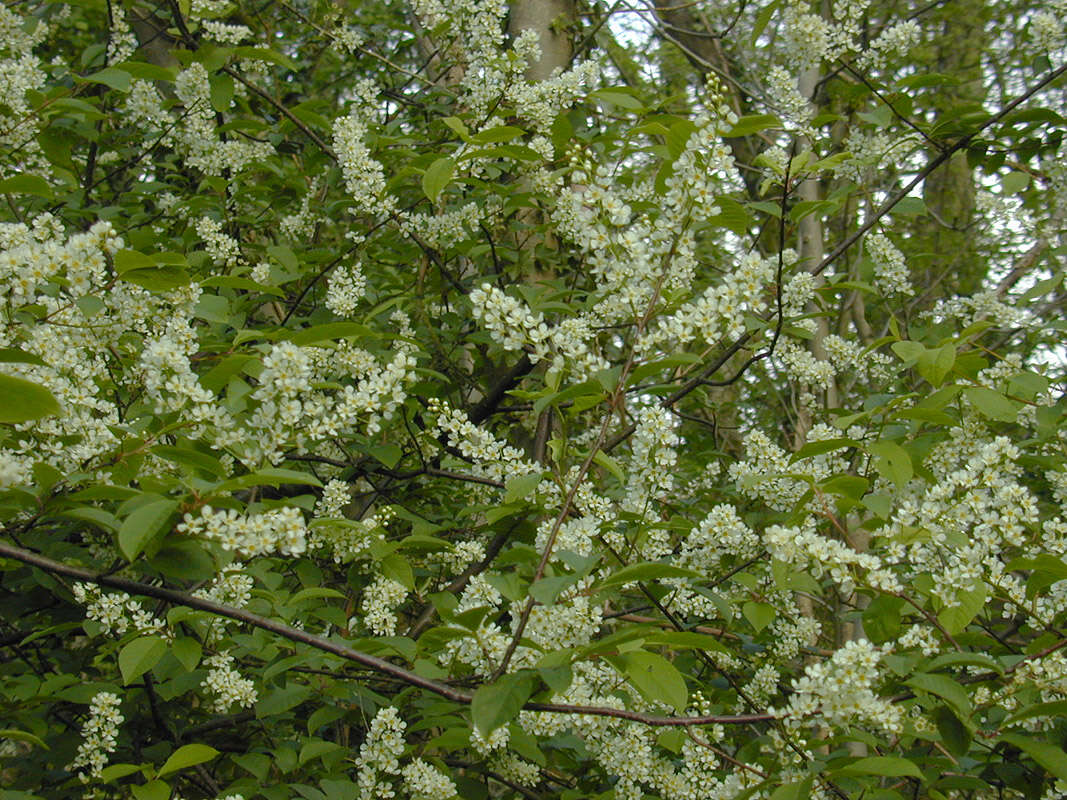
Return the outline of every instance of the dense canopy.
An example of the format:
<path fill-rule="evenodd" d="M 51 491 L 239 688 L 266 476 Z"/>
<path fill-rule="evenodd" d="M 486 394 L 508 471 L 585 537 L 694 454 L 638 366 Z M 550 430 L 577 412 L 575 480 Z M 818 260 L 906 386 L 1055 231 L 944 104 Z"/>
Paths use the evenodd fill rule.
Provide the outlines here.
<path fill-rule="evenodd" d="M 1063 269 L 1067 228 L 1066 1 L 843 0 L 16 0 L 0 10 L 0 799 L 277 800 L 508 798 L 635 800 L 1058 798 L 1067 795 L 1067 485 Z"/>

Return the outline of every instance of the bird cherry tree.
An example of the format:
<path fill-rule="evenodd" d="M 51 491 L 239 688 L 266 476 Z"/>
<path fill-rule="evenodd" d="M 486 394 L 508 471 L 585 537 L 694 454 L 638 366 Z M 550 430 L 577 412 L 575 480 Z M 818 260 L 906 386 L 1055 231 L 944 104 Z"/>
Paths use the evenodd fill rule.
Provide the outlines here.
<path fill-rule="evenodd" d="M 1063 429 L 1063 254 L 1067 192 L 1063 1 L 1029 5 L 999 0 L 643 3 L 558 0 L 25 0 L 0 6 L 0 778 L 2 798 L 528 799 L 1058 798 L 1067 791 L 1067 457 Z"/>

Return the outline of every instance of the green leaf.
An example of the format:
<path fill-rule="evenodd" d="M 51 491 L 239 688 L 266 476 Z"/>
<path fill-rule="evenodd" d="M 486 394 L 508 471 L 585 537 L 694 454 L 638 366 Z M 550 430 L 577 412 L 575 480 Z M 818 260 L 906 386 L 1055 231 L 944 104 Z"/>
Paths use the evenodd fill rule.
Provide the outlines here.
<path fill-rule="evenodd" d="M 188 285 L 192 281 L 189 275 L 185 270 L 171 266 L 164 266 L 159 268 L 130 269 L 119 275 L 122 280 L 134 284 L 151 292 L 165 292 Z"/>
<path fill-rule="evenodd" d="M 622 484 L 626 485 L 626 476 L 616 459 L 599 449 L 594 455 L 593 460 L 594 462 L 605 469 L 610 473 Z"/>
<path fill-rule="evenodd" d="M 403 451 L 398 445 L 391 443 L 387 443 L 368 448 L 368 453 L 389 469 L 394 469 L 403 456 Z"/>
<path fill-rule="evenodd" d="M 906 341 L 892 343 L 891 348 L 896 355 L 909 366 L 917 362 L 926 352 L 926 348 L 920 342 Z"/>
<path fill-rule="evenodd" d="M 534 691 L 535 681 L 531 673 L 524 671 L 503 676 L 494 683 L 482 685 L 475 691 L 471 705 L 472 720 L 476 729 L 486 738 L 494 731 L 514 719 Z"/>
<path fill-rule="evenodd" d="M 1003 725 L 1012 725 L 1022 721 L 1036 717 L 1049 717 L 1053 719 L 1067 718 L 1067 700 L 1062 700 L 1027 706 L 1012 714 L 1004 721 Z"/>
<path fill-rule="evenodd" d="M 140 765 L 125 763 L 117 763 L 104 768 L 101 773 L 101 780 L 106 783 L 120 779 L 139 772 L 144 768 Z"/>
<path fill-rule="evenodd" d="M 115 68 L 127 72 L 134 77 L 147 80 L 174 82 L 176 75 L 175 70 L 148 63 L 127 61 L 121 64 L 115 65 Z"/>
<path fill-rule="evenodd" d="M 158 636 L 146 636 L 135 639 L 124 646 L 119 652 L 118 661 L 124 685 L 128 685 L 149 670 L 153 668 L 166 653 L 168 648 L 166 641 Z"/>
<path fill-rule="evenodd" d="M 825 493 L 859 500 L 866 491 L 870 483 L 864 478 L 857 476 L 843 474 L 834 476 L 823 482 L 820 487 Z"/>
<path fill-rule="evenodd" d="M 1015 194 L 1026 189 L 1030 182 L 1030 176 L 1025 173 L 1019 172 L 1009 172 L 1001 178 L 1002 194 Z"/>
<path fill-rule="evenodd" d="M 0 373 L 0 423 L 19 423 L 38 419 L 60 413 L 61 409 L 53 394 L 45 387 L 27 380 Z"/>
<path fill-rule="evenodd" d="M 764 629 L 773 621 L 777 613 L 775 607 L 769 604 L 760 602 L 745 602 L 742 608 L 742 614 L 750 623 L 757 633 Z"/>
<path fill-rule="evenodd" d="M 182 447 L 166 445 L 158 445 L 151 448 L 150 452 L 168 461 L 197 469 L 217 478 L 222 476 L 226 473 L 226 469 L 218 459 L 211 455 L 195 450 L 190 447 Z"/>
<path fill-rule="evenodd" d="M 48 366 L 39 356 L 13 347 L 7 347 L 5 348 L 0 348 L 0 363 L 28 363 L 40 366 Z"/>
<path fill-rule="evenodd" d="M 312 474 L 284 468 L 264 468 L 255 472 L 229 479 L 216 486 L 216 492 L 223 493 L 258 486 L 270 486 L 276 488 L 283 484 L 306 485 L 321 487 L 321 482 Z"/>
<path fill-rule="evenodd" d="M 645 106 L 641 101 L 634 97 L 631 90 L 627 88 L 603 88 L 590 93 L 589 97 L 604 101 L 620 108 L 637 111 L 644 110 Z"/>
<path fill-rule="evenodd" d="M 469 130 L 463 121 L 456 117 L 447 117 L 440 120 L 449 128 L 462 140 L 466 142 L 471 142 L 471 137 Z"/>
<path fill-rule="evenodd" d="M 699 578 L 704 576 L 695 571 L 661 563 L 642 563 L 625 567 L 613 573 L 596 586 L 597 590 L 602 591 L 629 583 L 668 578 Z"/>
<path fill-rule="evenodd" d="M 905 681 L 905 685 L 937 696 L 947 701 L 961 718 L 965 719 L 969 717 L 972 711 L 972 706 L 970 698 L 964 688 L 958 683 L 945 675 L 925 673 L 920 673 Z"/>
<path fill-rule="evenodd" d="M 964 396 L 979 413 L 990 419 L 1007 422 L 1015 422 L 1018 414 L 1018 406 L 1002 394 L 986 387 L 971 386 L 963 389 Z"/>
<path fill-rule="evenodd" d="M 171 793 L 171 788 L 166 782 L 159 780 L 154 780 L 142 785 L 132 785 L 129 787 L 136 800 L 169 800 Z"/>
<path fill-rule="evenodd" d="M 983 582 L 975 585 L 969 590 L 957 594 L 957 604 L 943 608 L 938 615 L 938 620 L 950 635 L 961 634 L 985 606 L 987 595 L 987 588 Z"/>
<path fill-rule="evenodd" d="M 812 457 L 834 451 L 840 449 L 860 446 L 859 442 L 846 438 L 836 438 L 809 442 L 804 445 L 791 456 L 790 463 L 807 458 Z"/>
<path fill-rule="evenodd" d="M 107 85 L 111 88 L 124 93 L 128 93 L 132 85 L 131 76 L 129 72 L 113 67 L 108 67 L 84 78 L 85 81 Z"/>
<path fill-rule="evenodd" d="M 178 637 L 173 643 L 171 647 L 171 652 L 182 666 L 189 672 L 193 671 L 199 663 L 202 653 L 202 647 L 199 641 L 192 637 Z"/>
<path fill-rule="evenodd" d="M 373 336 L 373 332 L 365 325 L 352 322 L 336 322 L 304 328 L 288 334 L 284 338 L 296 345 L 305 346 L 319 342 L 352 337 L 364 338 L 369 336 Z"/>
<path fill-rule="evenodd" d="M 890 480 L 899 488 L 904 488 L 913 476 L 913 468 L 910 456 L 901 446 L 894 442 L 883 440 L 869 444 L 867 449 L 875 458 L 875 466 L 881 475 Z"/>
<path fill-rule="evenodd" d="M 50 749 L 46 743 L 36 735 L 25 731 L 14 729 L 0 729 L 0 739 L 6 739 L 16 741 L 26 742 L 42 748 L 46 750 Z"/>
<path fill-rule="evenodd" d="M 293 684 L 281 689 L 277 689 L 260 698 L 256 705 L 256 716 L 260 719 L 282 713 L 301 704 L 312 697 L 316 693 L 305 685 Z"/>
<path fill-rule="evenodd" d="M 425 195 L 431 202 L 436 203 L 441 193 L 452 179 L 456 165 L 455 159 L 444 157 L 436 160 L 427 168 L 422 178 L 422 187 Z"/>
<path fill-rule="evenodd" d="M 0 193 L 11 194 L 26 194 L 38 196 L 50 200 L 54 195 L 50 184 L 39 176 L 28 174 L 21 174 L 0 181 Z"/>
<path fill-rule="evenodd" d="M 525 135 L 526 131 L 514 126 L 504 125 L 486 129 L 470 137 L 470 141 L 478 145 L 493 144 L 512 140 Z"/>
<path fill-rule="evenodd" d="M 1067 754 L 1060 747 L 1022 735 L 1009 733 L 1001 735 L 1000 739 L 1016 747 L 1021 750 L 1052 775 L 1062 780 L 1067 780 Z"/>
<path fill-rule="evenodd" d="M 973 738 L 971 732 L 952 709 L 946 706 L 939 706 L 935 710 L 933 716 L 942 740 L 949 752 L 958 757 L 966 754 Z"/>
<path fill-rule="evenodd" d="M 847 776 L 874 775 L 890 777 L 912 777 L 922 779 L 922 774 L 914 762 L 904 758 L 875 756 L 859 759 L 842 768 L 835 771 L 837 775 Z"/>
<path fill-rule="evenodd" d="M 297 763 L 301 765 L 318 758 L 319 758 L 342 749 L 337 743 L 319 739 L 308 741 L 301 749 Z"/>
<path fill-rule="evenodd" d="M 264 61 L 284 68 L 294 72 L 300 68 L 292 59 L 284 54 L 269 48 L 248 46 L 240 46 L 232 48 L 232 53 L 235 58 Z"/>
<path fill-rule="evenodd" d="M 118 541 L 119 547 L 125 557 L 132 562 L 140 555 L 148 543 L 167 529 L 169 521 L 177 509 L 177 501 L 165 499 L 149 503 L 136 509 L 123 521 L 118 533 Z"/>
<path fill-rule="evenodd" d="M 606 658 L 621 674 L 625 675 L 633 686 L 648 700 L 663 703 L 673 708 L 680 713 L 684 711 L 688 703 L 688 693 L 683 676 L 673 664 L 661 656 L 644 650 L 635 650 Z"/>
<path fill-rule="evenodd" d="M 814 779 L 810 776 L 805 779 L 795 783 L 786 784 L 779 787 L 771 794 L 769 800 L 808 800 L 811 796 L 811 787 Z"/>
<path fill-rule="evenodd" d="M 732 129 L 725 134 L 725 138 L 735 138 L 748 135 L 772 128 L 779 128 L 783 125 L 776 116 L 768 114 L 754 114 L 740 117 Z"/>
<path fill-rule="evenodd" d="M 934 658 L 923 668 L 925 672 L 933 672 L 943 667 L 961 665 L 977 667 L 1003 675 L 1005 670 L 996 659 L 984 653 L 974 652 L 948 652 Z"/>
<path fill-rule="evenodd" d="M 212 108 L 217 112 L 221 113 L 226 112 L 229 108 L 234 96 L 235 90 L 234 80 L 229 74 L 224 73 L 220 73 L 210 77 L 210 100 Z"/>
<path fill-rule="evenodd" d="M 508 480 L 506 484 L 506 489 L 504 503 L 511 503 L 520 500 L 524 500 L 532 494 L 540 483 L 542 479 L 542 475 L 536 472 L 515 477 Z"/>
<path fill-rule="evenodd" d="M 952 343 L 948 343 L 938 348 L 924 351 L 918 360 L 916 368 L 920 375 L 932 385 L 938 387 L 943 383 L 944 379 L 951 370 L 956 361 L 956 348 Z"/>
<path fill-rule="evenodd" d="M 174 772 L 209 761 L 219 755 L 219 751 L 209 746 L 202 744 L 189 744 L 181 747 L 171 754 L 158 773 L 160 778 Z"/>

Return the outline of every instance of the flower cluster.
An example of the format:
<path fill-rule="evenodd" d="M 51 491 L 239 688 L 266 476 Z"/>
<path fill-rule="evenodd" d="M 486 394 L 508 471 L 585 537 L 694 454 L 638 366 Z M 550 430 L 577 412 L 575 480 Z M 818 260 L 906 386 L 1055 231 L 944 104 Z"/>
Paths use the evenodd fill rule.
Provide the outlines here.
<path fill-rule="evenodd" d="M 527 349 L 532 363 L 551 359 L 551 369 L 559 373 L 566 369 L 572 372 L 578 382 L 587 379 L 589 375 L 609 365 L 590 345 L 595 337 L 588 320 L 579 316 L 569 318 L 553 329 L 547 325 L 542 314 L 533 311 L 525 304 L 486 282 L 469 294 L 473 314 L 490 332 L 496 341 L 507 350 Z"/>
<path fill-rule="evenodd" d="M 368 587 L 364 595 L 361 607 L 364 613 L 363 624 L 378 636 L 395 636 L 398 619 L 395 610 L 408 594 L 407 588 L 395 580 L 380 575 Z"/>
<path fill-rule="evenodd" d="M 803 677 L 792 681 L 793 692 L 788 705 L 774 712 L 794 728 L 800 728 L 807 717 L 817 715 L 819 719 L 832 726 L 866 724 L 889 733 L 899 733 L 903 728 L 903 713 L 900 707 L 876 695 L 872 688 L 879 677 L 878 667 L 882 653 L 866 639 L 848 641 L 826 661 L 806 666 Z"/>
<path fill-rule="evenodd" d="M 105 595 L 96 584 L 77 583 L 72 586 L 72 592 L 76 601 L 86 607 L 86 616 L 100 625 L 103 633 L 121 636 L 131 629 L 142 635 L 155 634 L 170 635 L 163 622 L 141 606 L 140 602 L 124 592 L 116 592 Z"/>
<path fill-rule="evenodd" d="M 109 692 L 98 692 L 90 702 L 89 717 L 82 730 L 83 742 L 79 745 L 76 757 L 67 768 L 71 771 L 88 768 L 88 773 L 83 772 L 79 776 L 82 782 L 100 778 L 102 770 L 106 766 L 109 754 L 116 750 L 119 727 L 125 718 L 119 711 L 121 700 L 116 694 Z"/>
<path fill-rule="evenodd" d="M 359 301 L 365 293 L 366 287 L 366 279 L 360 269 L 360 265 L 356 264 L 351 266 L 343 265 L 336 267 L 329 278 L 325 304 L 328 309 L 336 315 L 342 317 L 348 317 L 353 315 Z"/>
<path fill-rule="evenodd" d="M 210 691 L 214 696 L 214 710 L 219 713 L 226 713 L 234 703 L 243 708 L 249 708 L 256 704 L 258 693 L 252 681 L 241 676 L 234 666 L 234 659 L 226 652 L 221 652 L 205 659 L 205 663 L 211 668 L 201 684 L 202 688 Z"/>
<path fill-rule="evenodd" d="M 496 439 L 492 434 L 471 422 L 464 413 L 434 398 L 430 402 L 430 412 L 436 416 L 434 428 L 437 433 L 447 436 L 448 445 L 473 462 L 472 469 L 474 474 L 501 482 L 540 471 L 540 467 L 526 458 L 521 451 Z"/>
<path fill-rule="evenodd" d="M 883 233 L 870 233 L 865 240 L 865 247 L 874 264 L 875 283 L 883 292 L 892 293 L 912 294 L 914 290 L 911 286 L 909 272 L 903 255 L 900 251 Z"/>
<path fill-rule="evenodd" d="M 371 152 L 366 144 L 367 124 L 358 108 L 345 117 L 338 117 L 333 126 L 333 143 L 341 164 L 346 187 L 357 211 L 373 216 L 388 215 L 395 211 L 395 199 L 388 195 L 382 165 L 371 156 Z"/>
<path fill-rule="evenodd" d="M 180 533 L 201 537 L 218 542 L 225 550 L 239 552 L 246 558 L 278 552 L 284 555 L 299 555 L 307 550 L 307 528 L 301 511 L 293 507 L 284 507 L 257 514 L 241 514 L 232 509 L 216 509 L 205 505 L 197 516 L 188 512 L 177 529 Z"/>
<path fill-rule="evenodd" d="M 841 542 L 821 536 L 810 527 L 786 527 L 778 525 L 767 527 L 763 537 L 764 547 L 777 559 L 807 569 L 818 578 L 825 570 L 847 596 L 855 589 L 856 578 L 850 569 L 854 567 L 866 571 L 866 583 L 883 591 L 896 593 L 904 589 L 897 577 L 885 566 L 880 558 L 874 554 L 858 552 Z"/>

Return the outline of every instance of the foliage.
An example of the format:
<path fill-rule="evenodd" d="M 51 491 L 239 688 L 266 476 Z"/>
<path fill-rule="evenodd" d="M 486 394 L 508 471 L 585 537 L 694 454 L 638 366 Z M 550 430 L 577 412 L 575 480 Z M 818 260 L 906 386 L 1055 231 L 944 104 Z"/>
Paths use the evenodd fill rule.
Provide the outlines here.
<path fill-rule="evenodd" d="M 53 0 L 0 7 L 0 214 L 0 781 L 2 798 L 568 798 L 1056 798 L 1067 792 L 1067 460 L 1063 444 L 1063 232 L 1067 208 L 1062 3 L 1037 8 L 974 0 L 944 3 L 783 2 L 628 5 L 550 0 L 383 3 L 312 0 Z"/>

